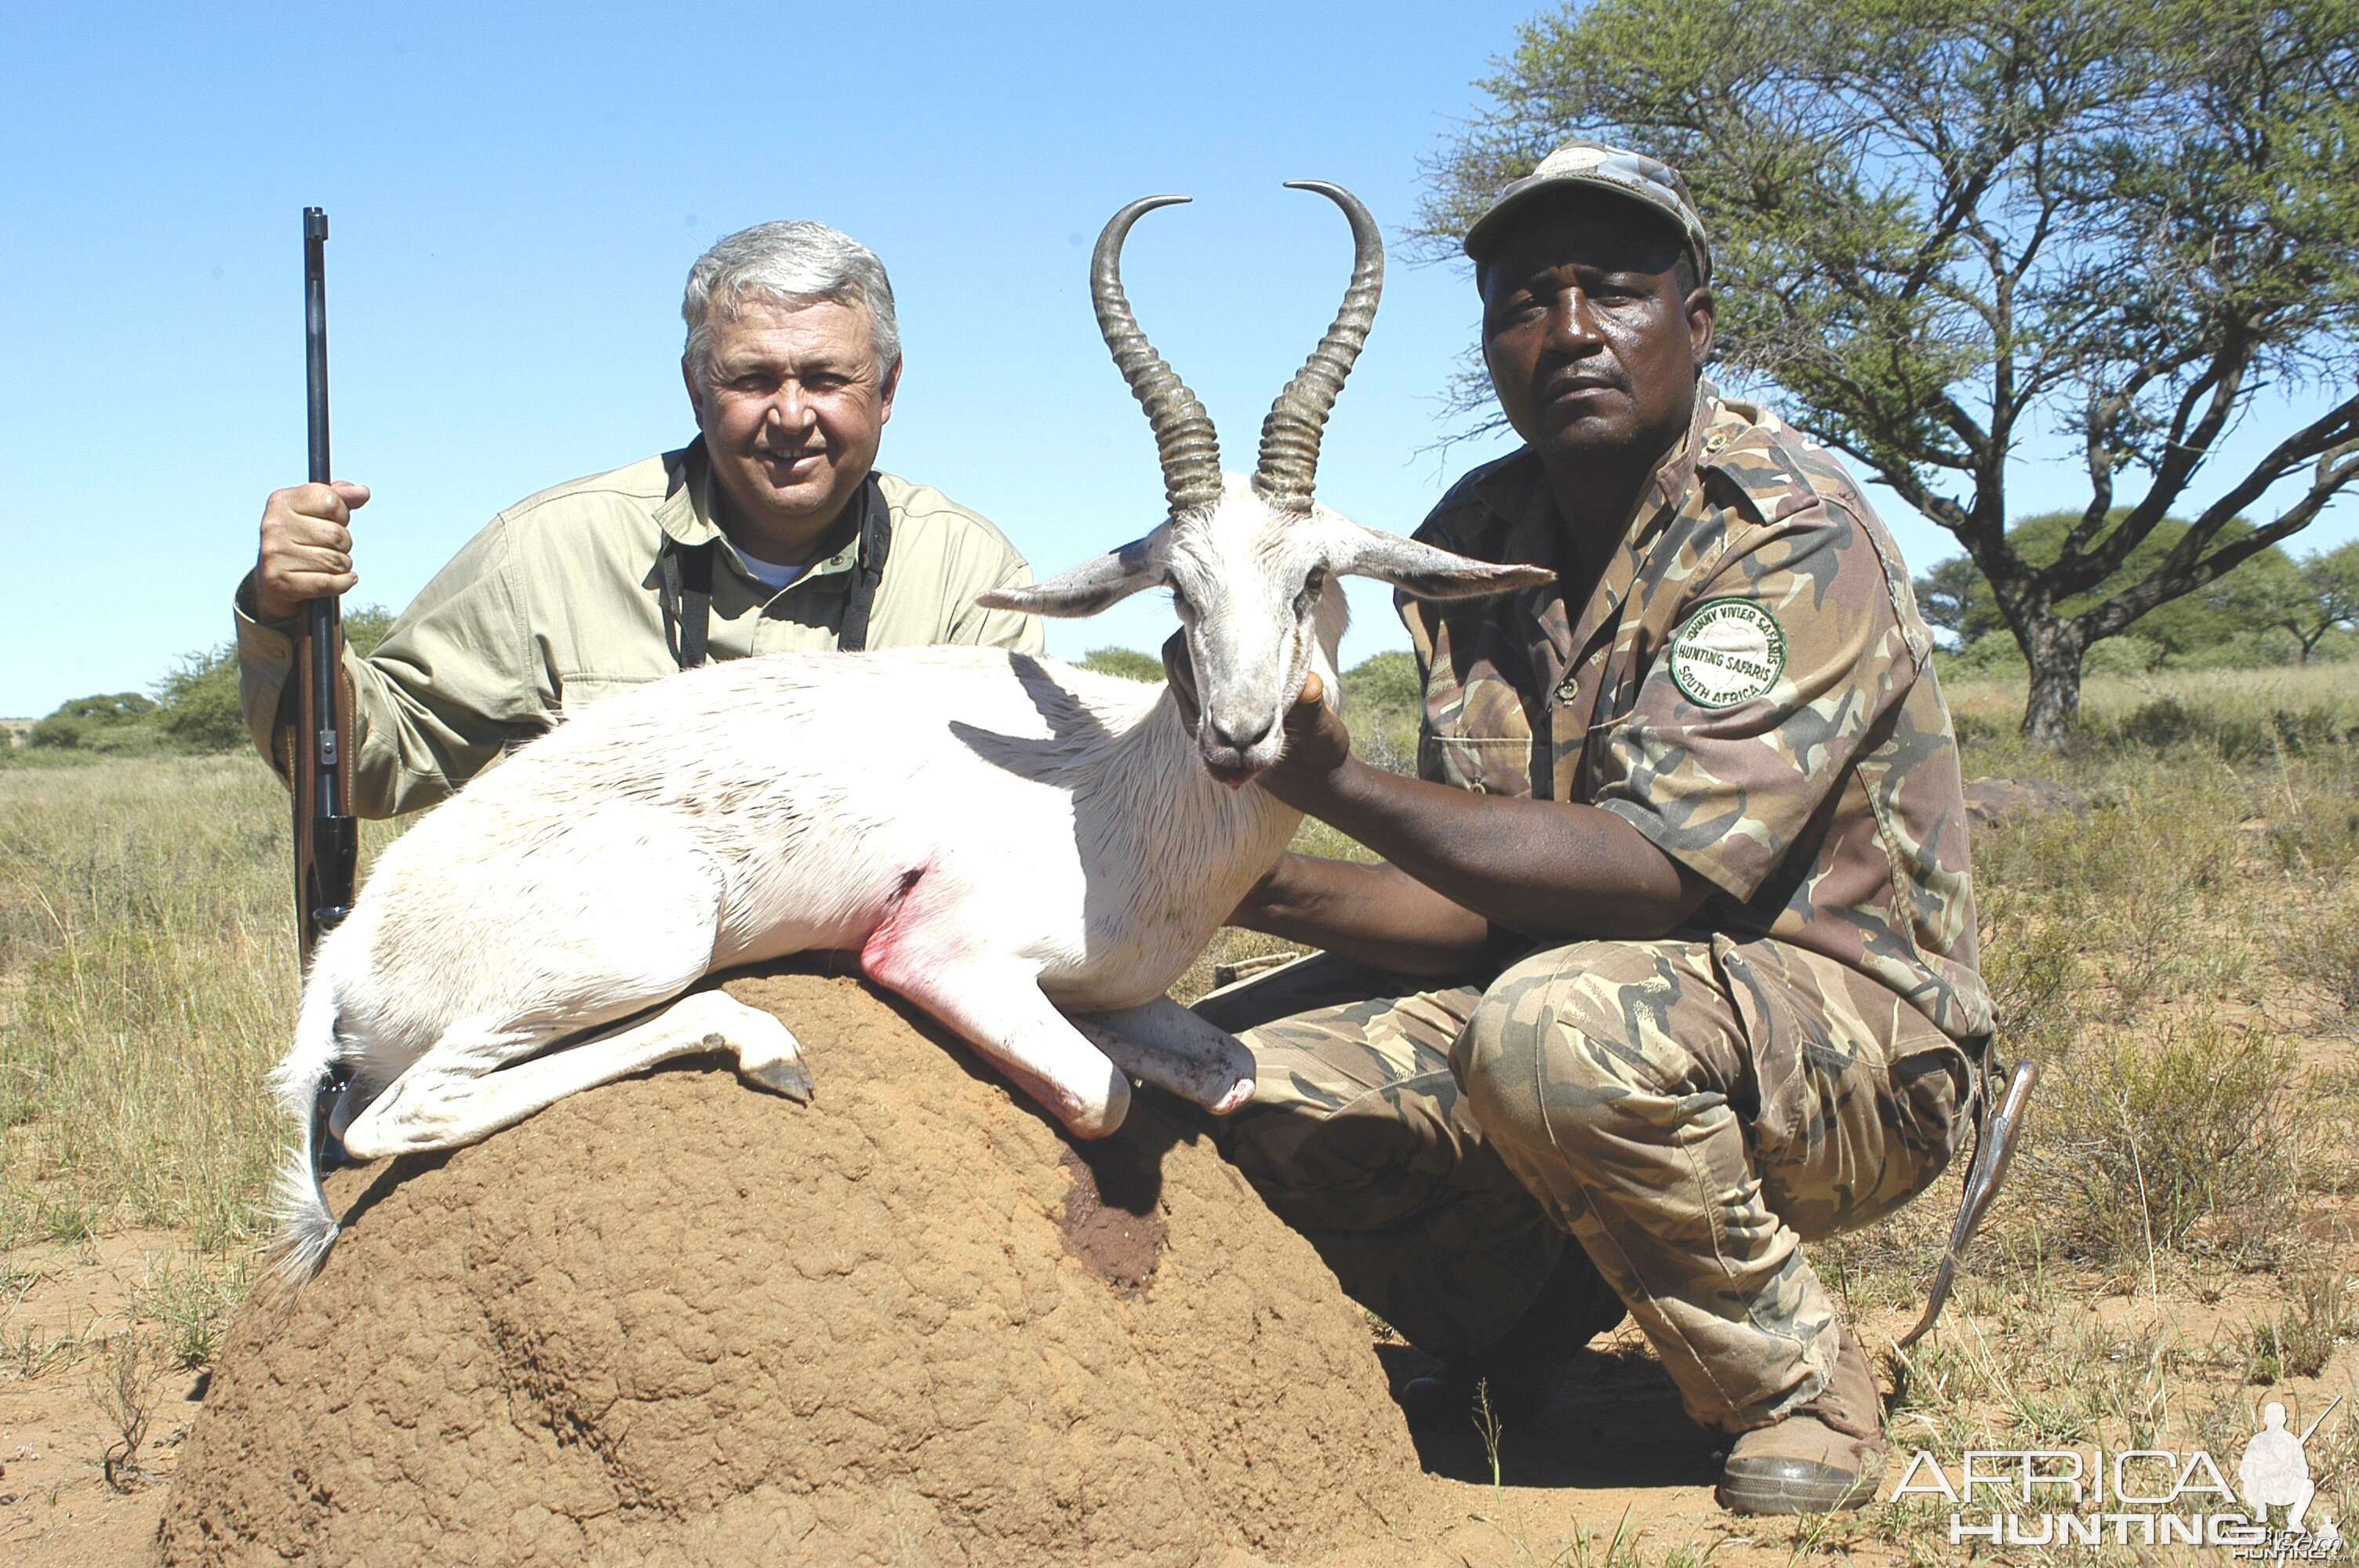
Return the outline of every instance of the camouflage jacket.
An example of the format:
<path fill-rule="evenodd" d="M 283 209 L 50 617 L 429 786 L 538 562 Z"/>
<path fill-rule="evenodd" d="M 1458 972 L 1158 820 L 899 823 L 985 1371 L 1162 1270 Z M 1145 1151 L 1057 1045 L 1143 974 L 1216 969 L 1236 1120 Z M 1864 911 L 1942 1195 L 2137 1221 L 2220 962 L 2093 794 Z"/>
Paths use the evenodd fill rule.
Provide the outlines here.
<path fill-rule="evenodd" d="M 1716 887 L 1693 924 L 1737 938 L 1772 936 L 1834 959 L 1899 992 L 1954 1039 L 1987 1035 L 1992 1011 L 1980 978 L 1959 755 L 1907 571 L 1886 530 L 1836 459 L 1761 407 L 1703 384 L 1689 439 L 1656 473 L 1588 602 L 1569 607 L 1556 584 L 1492 600 L 1400 603 L 1426 683 L 1419 772 L 1429 780 L 1481 791 L 1591 804 L 1618 815 Z M 1440 503 L 1416 536 L 1481 559 L 1560 565 L 1555 514 L 1537 456 L 1527 449 L 1468 473 Z"/>

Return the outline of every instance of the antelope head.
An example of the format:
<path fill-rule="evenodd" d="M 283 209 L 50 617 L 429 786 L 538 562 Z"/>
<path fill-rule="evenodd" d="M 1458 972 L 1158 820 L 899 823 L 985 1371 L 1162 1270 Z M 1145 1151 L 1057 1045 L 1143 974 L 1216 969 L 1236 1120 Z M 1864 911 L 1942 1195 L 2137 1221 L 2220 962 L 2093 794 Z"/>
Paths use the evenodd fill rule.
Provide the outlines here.
<path fill-rule="evenodd" d="M 1147 341 L 1126 299 L 1118 272 L 1123 241 L 1140 214 L 1190 199 L 1172 195 L 1145 197 L 1120 209 L 1100 234 L 1091 265 L 1096 317 L 1114 361 L 1149 418 L 1158 447 L 1169 514 L 1148 535 L 1042 583 L 984 593 L 983 605 L 1055 616 L 1088 616 L 1147 588 L 1167 587 L 1185 633 L 1201 700 L 1196 748 L 1208 771 L 1226 784 L 1244 784 L 1275 762 L 1283 746 L 1282 715 L 1299 698 L 1309 674 L 1322 667 L 1328 692 L 1335 691 L 1332 662 L 1345 616 L 1339 577 L 1375 577 L 1422 599 L 1473 597 L 1532 586 L 1553 577 L 1544 568 L 1482 562 L 1356 524 L 1314 501 L 1313 490 L 1322 427 L 1372 326 L 1382 286 L 1383 247 L 1376 223 L 1354 195 L 1327 181 L 1289 182 L 1333 200 L 1348 219 L 1356 246 L 1353 274 L 1335 319 L 1264 420 L 1257 465 L 1250 476 L 1222 473 L 1215 429 L 1200 402 Z"/>

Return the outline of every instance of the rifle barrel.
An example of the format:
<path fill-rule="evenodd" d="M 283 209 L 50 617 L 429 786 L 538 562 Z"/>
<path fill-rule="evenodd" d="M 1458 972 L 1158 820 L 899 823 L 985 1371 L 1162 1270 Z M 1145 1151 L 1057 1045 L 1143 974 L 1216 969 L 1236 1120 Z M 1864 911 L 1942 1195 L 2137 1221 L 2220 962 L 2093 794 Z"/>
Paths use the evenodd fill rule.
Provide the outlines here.
<path fill-rule="evenodd" d="M 349 704 L 342 698 L 341 606 L 333 596 L 322 596 L 306 602 L 297 652 L 298 729 L 294 738 L 292 775 L 298 914 L 302 952 L 307 961 L 319 937 L 341 921 L 353 902 L 357 845 L 356 827 L 350 813 Z M 324 484 L 332 478 L 330 436 L 324 251 L 329 227 L 323 209 L 304 210 L 307 408 L 310 479 Z"/>
<path fill-rule="evenodd" d="M 332 478 L 330 437 L 324 252 L 329 231 L 325 211 L 320 208 L 306 208 L 304 213 L 309 478 L 312 482 L 326 483 Z"/>

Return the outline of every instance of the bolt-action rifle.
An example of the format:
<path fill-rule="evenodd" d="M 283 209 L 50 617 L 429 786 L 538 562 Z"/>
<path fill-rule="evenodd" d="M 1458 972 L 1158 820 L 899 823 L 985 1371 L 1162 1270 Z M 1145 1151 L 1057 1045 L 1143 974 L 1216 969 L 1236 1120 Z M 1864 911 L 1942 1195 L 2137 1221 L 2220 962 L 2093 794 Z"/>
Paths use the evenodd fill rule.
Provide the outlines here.
<path fill-rule="evenodd" d="M 357 849 L 350 767 L 352 698 L 342 667 L 343 643 L 339 600 L 325 594 L 304 603 L 294 638 L 295 712 L 289 751 L 297 910 L 302 955 L 307 965 L 319 938 L 341 922 L 353 903 Z M 331 478 L 324 264 L 328 223 L 323 209 L 307 208 L 304 212 L 307 375 L 310 481 L 325 484 Z"/>

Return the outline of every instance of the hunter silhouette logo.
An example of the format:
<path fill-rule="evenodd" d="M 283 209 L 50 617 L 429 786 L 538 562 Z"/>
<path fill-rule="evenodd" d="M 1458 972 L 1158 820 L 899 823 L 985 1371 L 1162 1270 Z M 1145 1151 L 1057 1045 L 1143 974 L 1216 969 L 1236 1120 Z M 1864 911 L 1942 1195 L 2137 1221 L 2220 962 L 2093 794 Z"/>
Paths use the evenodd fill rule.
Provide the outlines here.
<path fill-rule="evenodd" d="M 2343 1399 L 2340 1395 L 2298 1437 L 2288 1427 L 2284 1404 L 2273 1400 L 2264 1407 L 2262 1429 L 2247 1443 L 2237 1472 L 2242 1494 L 2258 1522 L 2270 1522 L 2275 1509 L 2285 1509 L 2284 1534 L 2307 1537 L 2313 1545 L 2329 1555 L 2338 1551 L 2343 1541 L 2331 1516 L 2322 1516 L 2313 1530 L 2305 1521 L 2317 1491 L 2309 1468 L 2307 1443 Z"/>

